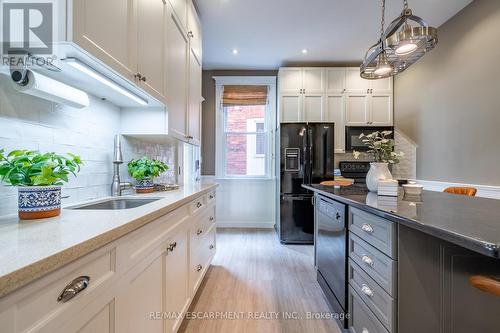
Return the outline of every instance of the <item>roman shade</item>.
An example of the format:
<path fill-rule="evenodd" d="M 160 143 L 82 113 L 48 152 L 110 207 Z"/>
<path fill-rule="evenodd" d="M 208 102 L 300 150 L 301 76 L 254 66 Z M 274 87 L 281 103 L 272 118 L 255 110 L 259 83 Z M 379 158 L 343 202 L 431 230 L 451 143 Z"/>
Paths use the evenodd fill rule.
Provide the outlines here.
<path fill-rule="evenodd" d="M 241 106 L 246 105 L 266 105 L 268 96 L 268 87 L 260 85 L 224 85 L 223 90 L 222 102 L 223 106 L 233 106 L 237 105 Z"/>

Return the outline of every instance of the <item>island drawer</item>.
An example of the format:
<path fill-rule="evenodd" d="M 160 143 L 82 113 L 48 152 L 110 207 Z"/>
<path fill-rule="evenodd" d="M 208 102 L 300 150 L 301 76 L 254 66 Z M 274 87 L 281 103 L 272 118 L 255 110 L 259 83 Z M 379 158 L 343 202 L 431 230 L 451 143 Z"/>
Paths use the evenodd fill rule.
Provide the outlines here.
<path fill-rule="evenodd" d="M 393 322 L 396 317 L 395 311 L 396 307 L 394 299 L 359 267 L 353 260 L 349 260 L 349 266 L 348 271 L 349 283 L 352 288 L 357 291 L 359 296 L 375 315 L 384 326 L 390 331 L 392 331 L 394 326 Z"/>
<path fill-rule="evenodd" d="M 395 296 L 396 287 L 395 280 L 396 266 L 396 262 L 351 232 L 349 234 L 349 257 L 370 276 L 391 296 Z"/>
<path fill-rule="evenodd" d="M 325 215 L 333 220 L 344 221 L 345 215 L 345 210 L 346 206 L 343 204 L 327 198 L 323 196 L 318 196 L 318 204 L 317 202 L 319 212 L 323 213 Z"/>
<path fill-rule="evenodd" d="M 394 259 L 397 258 L 396 233 L 396 224 L 392 222 L 369 213 L 363 211 L 353 207 L 349 207 L 349 230 L 385 254 Z"/>
<path fill-rule="evenodd" d="M 355 333 L 390 333 L 371 311 L 354 289 L 351 287 L 349 287 L 349 295 L 350 313 L 352 317 L 350 324 L 350 332 Z"/>

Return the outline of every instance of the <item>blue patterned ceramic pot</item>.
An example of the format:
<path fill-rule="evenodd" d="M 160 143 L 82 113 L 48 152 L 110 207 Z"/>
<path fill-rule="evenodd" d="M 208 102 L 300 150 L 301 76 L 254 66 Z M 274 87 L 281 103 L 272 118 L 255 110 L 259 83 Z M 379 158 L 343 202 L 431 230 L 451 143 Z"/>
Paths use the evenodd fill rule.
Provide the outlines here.
<path fill-rule="evenodd" d="M 141 180 L 138 180 L 136 185 L 135 186 L 136 193 L 150 193 L 154 192 L 154 186 L 153 179 L 151 178 L 145 178 Z"/>
<path fill-rule="evenodd" d="M 24 220 L 46 218 L 60 215 L 61 207 L 61 186 L 31 186 L 29 187 L 18 187 L 18 212 L 19 218 Z"/>

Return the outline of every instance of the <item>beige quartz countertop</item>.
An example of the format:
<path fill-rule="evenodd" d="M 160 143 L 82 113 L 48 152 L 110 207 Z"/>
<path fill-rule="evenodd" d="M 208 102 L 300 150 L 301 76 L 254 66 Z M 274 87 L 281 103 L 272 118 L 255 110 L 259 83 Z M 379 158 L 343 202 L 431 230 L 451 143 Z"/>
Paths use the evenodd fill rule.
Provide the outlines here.
<path fill-rule="evenodd" d="M 74 210 L 63 208 L 61 215 L 57 217 L 40 220 L 26 221 L 19 221 L 17 216 L 0 217 L 0 298 L 5 295 L 111 242 L 189 202 L 197 197 L 214 189 L 219 185 L 211 183 L 181 186 L 179 190 L 168 192 L 158 192 L 139 196 L 143 198 L 148 197 L 161 198 L 161 200 L 136 208 L 112 211 L 108 210 Z"/>

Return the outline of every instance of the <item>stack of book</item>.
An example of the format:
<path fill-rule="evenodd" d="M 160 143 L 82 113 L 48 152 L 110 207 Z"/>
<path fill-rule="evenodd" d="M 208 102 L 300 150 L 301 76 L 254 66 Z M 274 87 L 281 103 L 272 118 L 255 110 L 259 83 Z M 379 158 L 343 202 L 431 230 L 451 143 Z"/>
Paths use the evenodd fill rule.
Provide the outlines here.
<path fill-rule="evenodd" d="M 378 182 L 378 195 L 381 196 L 398 196 L 398 181 L 396 180 L 382 180 Z"/>

